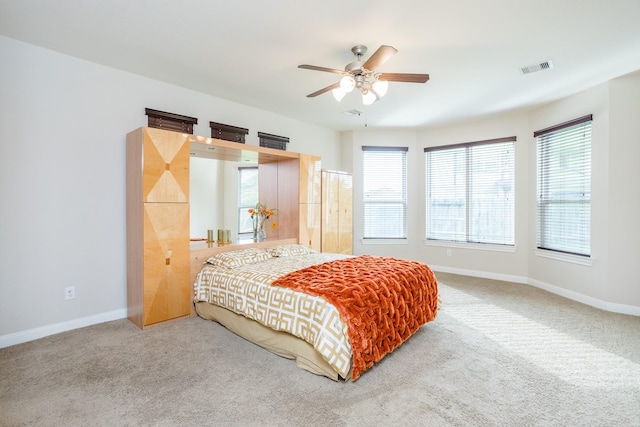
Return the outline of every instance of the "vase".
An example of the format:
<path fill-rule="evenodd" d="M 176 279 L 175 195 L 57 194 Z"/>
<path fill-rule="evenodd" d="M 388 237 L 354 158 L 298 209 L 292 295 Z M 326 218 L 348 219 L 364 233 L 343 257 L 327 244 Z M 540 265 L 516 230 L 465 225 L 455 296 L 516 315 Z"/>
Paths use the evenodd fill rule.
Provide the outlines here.
<path fill-rule="evenodd" d="M 266 229 L 265 231 L 266 220 L 262 217 L 260 215 L 256 215 L 253 219 L 253 241 L 261 241 L 266 239 Z"/>

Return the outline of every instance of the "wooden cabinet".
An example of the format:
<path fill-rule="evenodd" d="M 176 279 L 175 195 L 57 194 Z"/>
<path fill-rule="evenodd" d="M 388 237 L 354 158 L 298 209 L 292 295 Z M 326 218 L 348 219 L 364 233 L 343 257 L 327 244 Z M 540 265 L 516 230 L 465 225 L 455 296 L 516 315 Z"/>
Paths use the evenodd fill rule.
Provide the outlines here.
<path fill-rule="evenodd" d="M 316 156 L 300 154 L 300 164 L 299 168 L 300 172 L 299 185 L 299 243 L 303 245 L 319 251 L 321 250 L 321 158 Z"/>
<path fill-rule="evenodd" d="M 321 173 L 319 157 L 248 145 L 148 127 L 138 129 L 127 134 L 127 293 L 128 319 L 141 328 L 164 321 L 192 314 L 192 278 L 194 274 L 190 268 L 190 226 L 189 182 L 191 154 L 226 161 L 258 164 L 260 201 L 278 209 L 278 227 L 267 231 L 268 241 L 252 244 L 260 246 L 278 242 L 303 244 L 321 251 L 320 227 Z M 223 248 L 227 250 L 247 243 L 238 241 Z"/>
<path fill-rule="evenodd" d="M 259 183 L 259 201 L 270 207 L 278 209 L 278 213 L 275 219 L 278 225 L 275 229 L 267 226 L 266 233 L 268 240 L 298 238 L 299 218 L 299 203 L 298 199 L 299 179 L 299 159 L 297 153 L 295 158 L 282 158 L 275 161 L 260 163 L 258 167 Z"/>
<path fill-rule="evenodd" d="M 128 319 L 141 328 L 156 323 L 190 314 L 189 247 L 189 135 L 152 128 L 142 128 L 127 134 L 127 281 Z"/>
<path fill-rule="evenodd" d="M 321 219 L 321 157 L 304 154 L 296 154 L 296 158 L 281 158 L 276 161 L 261 163 L 259 167 L 259 193 L 260 200 L 270 206 L 276 206 L 279 212 L 277 218 L 278 228 L 267 230 L 267 239 L 289 239 L 295 237 L 300 244 L 321 251 L 320 223 Z"/>
<path fill-rule="evenodd" d="M 345 172 L 322 170 L 322 201 L 321 205 L 322 213 L 322 220 L 321 231 L 322 239 L 321 248 L 323 252 L 339 253 L 344 254 L 351 254 L 353 249 L 353 243 L 352 196 L 353 192 L 352 187 L 352 175 Z"/>

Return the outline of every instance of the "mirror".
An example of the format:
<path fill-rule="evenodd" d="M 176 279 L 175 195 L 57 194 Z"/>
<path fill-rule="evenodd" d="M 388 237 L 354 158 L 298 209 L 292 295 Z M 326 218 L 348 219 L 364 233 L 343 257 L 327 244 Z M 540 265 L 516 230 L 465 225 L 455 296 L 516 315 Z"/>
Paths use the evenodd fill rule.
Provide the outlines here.
<path fill-rule="evenodd" d="M 219 147 L 192 141 L 191 146 L 190 171 L 190 234 L 192 238 L 202 238 L 207 237 L 207 230 L 214 229 L 214 237 L 217 241 L 217 229 L 231 229 L 232 240 L 237 239 L 238 209 L 238 166 L 248 166 L 257 165 L 258 157 L 256 152 L 254 156 L 242 155 L 242 150 L 229 150 Z"/>
<path fill-rule="evenodd" d="M 191 238 L 206 238 L 208 229 L 214 230 L 217 238 L 217 229 L 226 229 L 231 231 L 231 241 L 237 241 L 238 205 L 238 167 L 243 166 L 259 166 L 259 181 L 268 184 L 260 187 L 259 193 L 260 201 L 276 207 L 279 212 L 279 225 L 277 230 L 269 230 L 268 237 L 290 238 L 298 236 L 299 224 L 299 182 L 300 154 L 197 136 L 190 141 L 191 162 L 190 171 Z"/>

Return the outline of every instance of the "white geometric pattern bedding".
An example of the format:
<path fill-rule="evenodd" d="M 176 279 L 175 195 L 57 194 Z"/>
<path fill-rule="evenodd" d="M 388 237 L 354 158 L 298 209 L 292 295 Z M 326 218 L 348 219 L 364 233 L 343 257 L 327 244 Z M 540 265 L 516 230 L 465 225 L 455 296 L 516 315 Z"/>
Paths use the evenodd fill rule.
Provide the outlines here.
<path fill-rule="evenodd" d="M 288 289 L 269 285 L 277 278 L 293 271 L 332 260 L 346 258 L 344 255 L 316 253 L 298 256 L 274 257 L 266 261 L 234 268 L 228 268 L 206 264 L 197 277 L 195 286 L 195 301 L 205 301 L 228 309 L 278 331 L 285 331 L 306 341 L 316 349 L 325 361 L 337 371 L 342 378 L 346 378 L 351 366 L 351 346 L 348 338 L 346 325 L 342 320 L 336 308 L 324 299 Z"/>

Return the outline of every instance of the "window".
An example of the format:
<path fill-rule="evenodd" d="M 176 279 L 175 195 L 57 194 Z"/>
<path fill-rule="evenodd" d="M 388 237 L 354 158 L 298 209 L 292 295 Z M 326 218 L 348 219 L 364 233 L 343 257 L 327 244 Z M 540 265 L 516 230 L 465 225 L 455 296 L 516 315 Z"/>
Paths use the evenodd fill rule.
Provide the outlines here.
<path fill-rule="evenodd" d="M 364 222 L 363 239 L 407 239 L 407 232 L 406 216 L 407 206 L 407 147 L 383 147 L 363 146 L 363 202 Z"/>
<path fill-rule="evenodd" d="M 432 240 L 442 240 L 459 242 L 514 245 L 514 147 L 516 136 L 440 147 L 425 148 L 426 212 L 426 238 Z"/>
<path fill-rule="evenodd" d="M 250 207 L 255 207 L 258 202 L 258 167 L 243 167 L 238 169 L 239 174 L 238 181 L 238 234 L 253 232 L 253 226 L 250 216 L 247 211 Z"/>
<path fill-rule="evenodd" d="M 537 142 L 537 248 L 585 256 L 590 256 L 591 166 L 591 134 L 592 116 L 588 115 L 550 128 L 534 132 Z"/>

